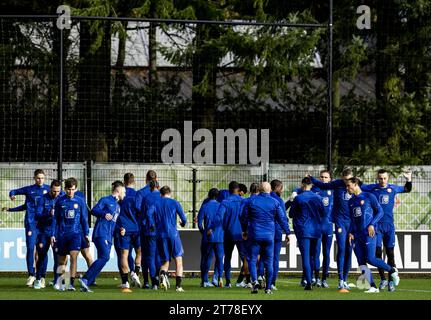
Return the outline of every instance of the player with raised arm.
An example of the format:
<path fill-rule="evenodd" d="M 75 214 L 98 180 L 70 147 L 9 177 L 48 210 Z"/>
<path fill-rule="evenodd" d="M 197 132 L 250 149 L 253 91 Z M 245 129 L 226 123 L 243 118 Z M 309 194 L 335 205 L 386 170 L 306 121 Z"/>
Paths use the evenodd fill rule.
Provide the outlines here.
<path fill-rule="evenodd" d="M 176 270 L 176 292 L 184 292 L 181 283 L 183 272 L 183 262 L 182 257 L 184 253 L 179 233 L 177 229 L 177 214 L 182 222 L 180 224 L 182 228 L 186 225 L 187 220 L 181 205 L 177 200 L 171 198 L 172 196 L 171 189 L 167 186 L 165 186 L 160 189 L 161 200 L 157 201 L 148 209 L 148 213 L 150 228 L 156 231 L 157 243 L 157 249 L 162 263 L 160 273 L 160 288 L 167 290 L 168 288 L 167 274 L 171 258 L 175 258 Z"/>
<path fill-rule="evenodd" d="M 345 168 L 342 172 L 342 179 L 337 179 L 327 183 L 321 181 L 311 176 L 310 177 L 312 184 L 322 190 L 333 190 L 334 196 L 334 203 L 332 213 L 335 226 L 335 232 L 338 250 L 337 255 L 337 265 L 339 281 L 338 289 L 343 289 L 350 290 L 347 281 L 351 265 L 351 257 L 353 248 L 348 240 L 348 233 L 351 221 L 349 212 L 348 201 L 352 196 L 346 191 L 346 183 L 349 178 L 353 177 L 353 171 L 349 168 Z"/>
<path fill-rule="evenodd" d="M 75 291 L 74 284 L 77 268 L 77 259 L 81 246 L 82 231 L 89 242 L 89 230 L 87 218 L 88 213 L 86 205 L 82 198 L 75 196 L 78 183 L 76 179 L 72 177 L 65 180 L 65 195 L 59 198 L 56 202 L 54 208 L 54 219 L 53 217 L 51 244 L 56 245 L 55 249 L 58 255 L 57 280 L 53 288 L 64 292 L 65 288 L 62 283 L 66 266 L 66 258 L 69 253 L 70 256 L 70 283 L 67 290 L 71 291 Z"/>
<path fill-rule="evenodd" d="M 244 206 L 242 218 L 245 223 L 242 224 L 243 232 L 243 236 L 248 242 L 247 247 L 248 251 L 247 256 L 253 287 L 251 293 L 257 293 L 260 286 L 257 280 L 257 262 L 259 253 L 264 264 L 267 273 L 265 293 L 272 294 L 271 286 L 271 282 L 273 275 L 275 226 L 276 221 L 286 233 L 286 242 L 289 243 L 289 236 L 290 232 L 286 215 L 284 209 L 277 200 L 270 196 L 271 186 L 267 181 L 260 184 L 260 193 Z"/>
<path fill-rule="evenodd" d="M 92 264 L 83 277 L 79 279 L 81 286 L 81 291 L 86 292 L 92 292 L 89 288 L 89 284 L 94 282 L 96 278 L 109 260 L 115 226 L 120 213 L 121 208 L 119 202 L 125 198 L 125 189 L 124 184 L 120 181 L 116 181 L 112 183 L 112 194 L 101 198 L 96 205 L 91 211 L 91 214 L 97 217 L 93 232 L 92 239 L 95 244 L 97 251 L 97 260 Z"/>
<path fill-rule="evenodd" d="M 348 237 L 349 242 L 354 242 L 354 249 L 359 265 L 363 266 L 367 264 L 383 269 L 388 272 L 396 287 L 399 282 L 399 278 L 397 269 L 387 264 L 382 260 L 375 257 L 378 229 L 378 224 L 384 215 L 383 210 L 379 204 L 376 197 L 372 193 L 366 192 L 362 192 L 360 185 L 360 180 L 355 177 L 348 179 L 346 184 L 348 192 L 352 195 L 351 199 L 348 201 L 349 211 L 351 218 L 351 224 Z M 371 288 L 365 292 L 374 293 L 378 293 L 379 291 L 375 284 L 371 273 L 369 273 Z"/>
<path fill-rule="evenodd" d="M 27 252 L 26 253 L 26 261 L 28 274 L 28 278 L 26 284 L 27 286 L 32 287 L 35 280 L 36 280 L 35 273 L 35 264 L 37 259 L 36 244 L 38 231 L 37 230 L 35 216 L 36 213 L 38 200 L 45 194 L 49 192 L 51 186 L 44 184 L 45 178 L 45 172 L 41 169 L 34 170 L 34 184 L 17 189 L 14 189 L 9 192 L 9 196 L 12 201 L 16 200 L 17 195 L 25 195 L 25 204 L 14 208 L 3 208 L 3 210 L 10 212 L 26 211 L 24 219 Z"/>
<path fill-rule="evenodd" d="M 376 247 L 376 257 L 382 259 L 382 245 L 383 243 L 387 258 L 387 262 L 390 266 L 395 267 L 394 246 L 395 248 L 395 233 L 394 216 L 393 211 L 395 202 L 395 198 L 398 193 L 409 193 L 412 189 L 412 172 L 404 172 L 403 174 L 406 179 L 406 182 L 404 186 L 400 186 L 389 183 L 389 173 L 384 169 L 377 170 L 377 177 L 378 183 L 361 186 L 362 191 L 370 192 L 374 194 L 383 210 L 384 214 L 379 223 L 379 229 L 377 234 Z M 395 291 L 395 286 L 392 281 L 388 282 L 385 277 L 384 269 L 378 268 L 381 279 L 379 289 L 383 290 L 387 285 L 390 292 Z"/>
<path fill-rule="evenodd" d="M 312 277 L 313 273 L 312 266 L 312 257 L 316 257 L 316 255 L 318 240 L 321 236 L 321 221 L 325 214 L 322 198 L 311 191 L 312 187 L 311 179 L 307 177 L 301 181 L 303 191 L 295 197 L 290 208 L 289 215 L 292 218 L 295 235 L 297 239 L 302 259 L 303 272 L 306 280 L 305 290 L 312 290 Z"/>

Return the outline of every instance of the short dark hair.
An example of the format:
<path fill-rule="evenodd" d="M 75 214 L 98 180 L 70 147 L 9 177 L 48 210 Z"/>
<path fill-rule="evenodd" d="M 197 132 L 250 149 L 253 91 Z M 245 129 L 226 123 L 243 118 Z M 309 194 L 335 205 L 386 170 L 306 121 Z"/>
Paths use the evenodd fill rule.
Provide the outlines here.
<path fill-rule="evenodd" d="M 354 174 L 353 173 L 353 170 L 352 169 L 347 167 L 348 168 L 344 168 L 342 172 L 342 176 L 344 177 L 350 175 Z"/>
<path fill-rule="evenodd" d="M 310 178 L 308 177 L 304 177 L 301 182 L 302 184 L 307 185 L 311 185 L 312 183 Z"/>
<path fill-rule="evenodd" d="M 250 193 L 251 194 L 255 194 L 259 192 L 259 185 L 257 183 L 253 182 L 253 184 L 252 182 L 249 189 Z"/>
<path fill-rule="evenodd" d="M 123 181 L 124 179 L 124 184 L 126 185 L 130 185 L 134 183 L 135 182 L 135 178 L 133 173 L 126 173 L 124 176 Z"/>
<path fill-rule="evenodd" d="M 171 190 L 169 186 L 163 186 L 160 190 L 160 194 L 163 196 L 167 194 L 170 194 L 171 192 Z"/>
<path fill-rule="evenodd" d="M 239 189 L 239 183 L 235 181 L 231 181 L 229 184 L 229 193 L 231 193 L 231 195 L 234 191 Z"/>
<path fill-rule="evenodd" d="M 219 190 L 216 188 L 211 188 L 208 193 L 208 198 L 211 199 L 217 199 L 217 198 L 219 194 Z"/>
<path fill-rule="evenodd" d="M 324 169 L 326 170 L 322 170 L 321 169 L 320 174 L 324 173 L 328 173 L 330 177 L 331 178 L 332 178 L 332 174 L 330 170 L 328 170 Z"/>
<path fill-rule="evenodd" d="M 35 177 L 40 174 L 46 175 L 45 174 L 44 170 L 40 169 L 36 169 L 34 172 L 34 177 Z"/>
<path fill-rule="evenodd" d="M 65 179 L 65 188 L 67 188 L 68 189 L 73 187 L 73 186 L 77 187 L 78 186 L 78 182 L 76 178 L 72 177 Z"/>
<path fill-rule="evenodd" d="M 347 182 L 350 182 L 354 184 L 360 185 L 362 184 L 360 179 L 357 177 L 352 177 L 348 179 L 347 178 Z"/>
<path fill-rule="evenodd" d="M 148 181 L 152 181 L 157 179 L 157 175 L 155 171 L 153 170 L 149 170 L 146 175 L 146 180 Z"/>
<path fill-rule="evenodd" d="M 283 184 L 280 180 L 276 179 L 275 179 L 270 182 L 270 183 L 272 191 L 274 191 L 278 188 L 283 186 Z"/>
<path fill-rule="evenodd" d="M 124 183 L 122 181 L 118 180 L 117 180 L 113 182 L 112 185 L 112 190 L 113 192 L 116 188 L 120 187 L 124 187 Z"/>
<path fill-rule="evenodd" d="M 243 192 L 245 194 L 246 194 L 248 190 L 247 191 L 247 186 L 245 184 L 239 183 L 239 190 Z"/>
<path fill-rule="evenodd" d="M 389 172 L 385 169 L 381 169 L 377 171 L 377 174 L 382 174 L 387 173 Z"/>
<path fill-rule="evenodd" d="M 51 188 L 60 186 L 61 188 L 61 181 L 57 180 L 52 180 L 51 184 L 50 185 Z"/>

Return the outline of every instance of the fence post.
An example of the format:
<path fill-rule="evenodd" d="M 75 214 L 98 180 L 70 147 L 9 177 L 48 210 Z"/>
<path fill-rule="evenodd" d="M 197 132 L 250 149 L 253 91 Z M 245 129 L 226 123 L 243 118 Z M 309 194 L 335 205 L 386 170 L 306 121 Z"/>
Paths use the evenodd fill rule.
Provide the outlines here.
<path fill-rule="evenodd" d="M 90 210 L 92 206 L 92 162 L 91 160 L 87 160 L 86 163 L 86 189 L 87 205 Z M 90 228 L 91 226 L 91 214 L 89 209 L 88 211 L 88 224 Z"/>
<path fill-rule="evenodd" d="M 192 191 L 192 207 L 193 225 L 194 230 L 196 227 L 196 211 L 197 205 L 196 207 L 197 197 L 197 170 L 198 169 L 194 168 L 192 170 L 192 184 L 193 182 Z"/>
<path fill-rule="evenodd" d="M 59 56 L 60 63 L 59 74 L 59 124 L 58 122 L 59 128 L 59 146 L 58 157 L 57 170 L 58 168 L 57 178 L 59 181 L 63 181 L 63 117 L 64 95 L 64 81 L 63 77 L 64 67 L 64 50 L 63 46 L 64 46 L 63 40 L 64 36 L 62 27 L 59 30 L 60 41 Z"/>

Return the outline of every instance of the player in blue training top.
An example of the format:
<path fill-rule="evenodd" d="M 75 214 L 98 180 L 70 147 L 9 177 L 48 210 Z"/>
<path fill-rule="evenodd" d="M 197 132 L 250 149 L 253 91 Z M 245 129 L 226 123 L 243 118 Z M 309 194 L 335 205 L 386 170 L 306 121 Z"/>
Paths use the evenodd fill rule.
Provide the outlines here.
<path fill-rule="evenodd" d="M 271 290 L 275 291 L 277 290 L 276 285 L 276 280 L 278 275 L 279 267 L 280 254 L 282 243 L 282 238 L 283 230 L 277 222 L 275 222 L 275 226 L 274 249 L 274 255 L 273 274 L 271 282 Z M 279 180 L 275 179 L 270 182 L 271 187 L 271 191 L 270 195 L 280 203 L 280 207 L 283 211 L 288 223 L 290 223 L 286 215 L 285 204 L 281 197 L 283 190 L 283 183 Z M 290 229 L 289 232 L 290 234 Z"/>
<path fill-rule="evenodd" d="M 114 239 L 117 243 L 117 247 L 119 251 L 121 263 L 120 264 L 120 273 L 122 281 L 120 288 L 129 289 L 128 276 L 129 271 L 133 286 L 141 287 L 139 276 L 140 269 L 142 258 L 142 253 L 140 237 L 140 230 L 139 221 L 137 215 L 137 209 L 135 206 L 135 201 L 136 191 L 131 187 L 134 183 L 134 176 L 131 172 L 124 175 L 124 181 L 126 192 L 126 196 L 120 203 L 121 209 L 119 218 L 117 220 L 116 229 L 114 233 Z M 136 256 L 134 260 L 131 251 L 135 250 Z"/>
<path fill-rule="evenodd" d="M 61 196 L 65 194 L 61 189 L 61 182 L 58 180 L 52 180 L 50 187 L 50 191 L 41 197 L 38 202 L 38 206 L 36 210 L 35 218 L 37 222 L 37 228 L 38 232 L 36 250 L 37 248 L 38 258 L 36 265 L 36 279 L 33 285 L 34 289 L 46 288 L 45 280 L 48 261 L 48 257 L 47 254 L 51 244 L 52 226 L 52 221 L 54 214 L 54 206 L 60 195 Z M 57 259 L 57 255 L 55 252 L 53 255 L 55 262 Z M 53 272 L 57 272 L 55 268 Z"/>
<path fill-rule="evenodd" d="M 142 201 L 145 196 L 150 193 L 150 189 L 149 184 L 152 181 L 157 182 L 157 173 L 153 170 L 148 170 L 146 174 L 146 179 L 145 186 L 136 192 L 135 200 L 135 204 L 137 211 L 139 221 L 142 222 L 143 213 L 141 212 L 142 206 Z M 141 262 L 142 272 L 144 283 L 143 288 L 148 290 L 149 286 L 149 278 L 148 276 L 149 272 L 149 267 L 147 264 L 147 259 L 145 258 L 145 254 L 141 254 Z M 144 230 L 140 230 L 141 243 L 144 251 L 144 239 L 145 235 L 143 231 Z"/>
<path fill-rule="evenodd" d="M 81 291 L 86 292 L 91 292 L 88 285 L 94 281 L 108 261 L 109 261 L 115 227 L 118 218 L 120 214 L 121 208 L 119 202 L 125 198 L 125 189 L 124 184 L 120 181 L 116 181 L 112 183 L 112 194 L 101 198 L 91 211 L 91 214 L 97 217 L 92 236 L 92 239 L 96 247 L 98 256 L 96 261 L 92 264 L 83 277 L 79 279 L 81 286 Z M 127 262 L 127 254 L 126 257 L 126 264 Z"/>
<path fill-rule="evenodd" d="M 117 264 L 121 279 L 127 278 L 122 271 L 126 269 L 128 274 L 130 271 L 130 277 L 132 281 L 132 286 L 141 286 L 139 278 L 139 274 L 141 267 L 142 254 L 141 253 L 140 234 L 137 214 L 137 210 L 135 206 L 136 196 L 136 191 L 133 187 L 135 183 L 135 178 L 133 173 L 126 173 L 123 178 L 123 182 L 125 187 L 126 196 L 124 200 L 120 202 L 121 208 L 120 215 L 117 221 L 114 233 L 114 246 L 117 256 Z M 126 284 L 123 283 L 118 286 L 121 288 L 130 288 L 129 282 L 127 280 Z M 125 234 L 123 236 L 121 230 L 123 226 L 125 230 Z M 134 250 L 136 255 L 134 259 L 132 252 Z M 128 257 L 122 257 L 126 252 Z M 127 262 L 127 265 L 124 264 L 124 258 Z"/>
<path fill-rule="evenodd" d="M 249 189 L 250 193 L 249 197 L 243 199 L 241 203 L 241 211 L 240 220 L 242 227 L 242 229 L 246 228 L 247 221 L 244 221 L 244 209 L 253 198 L 259 194 L 259 184 L 254 182 L 250 184 Z M 254 287 L 251 282 L 251 277 L 249 271 L 245 275 L 244 268 L 242 268 L 236 283 L 236 287 L 250 288 Z M 264 277 L 264 266 L 263 259 L 259 259 L 258 266 L 258 281 L 263 287 Z M 247 254 L 247 248 L 245 248 L 245 254 Z M 247 261 L 246 257 L 244 261 Z"/>
<path fill-rule="evenodd" d="M 209 190 L 207 199 L 200 209 L 198 214 L 199 228 L 202 234 L 201 251 L 202 256 L 201 263 L 201 287 L 222 286 L 223 262 L 224 251 L 223 246 L 224 235 L 222 225 L 223 217 L 217 216 L 217 214 L 220 203 L 216 200 L 219 194 L 218 189 L 213 188 Z M 211 264 L 212 256 L 215 256 L 215 262 L 213 283 L 209 283 L 208 274 Z"/>
<path fill-rule="evenodd" d="M 388 272 L 396 287 L 399 282 L 399 278 L 397 269 L 387 264 L 382 260 L 375 257 L 377 236 L 379 229 L 378 223 L 384 215 L 383 210 L 379 204 L 376 197 L 372 193 L 362 192 L 359 179 L 355 177 L 351 177 L 346 183 L 347 189 L 352 198 L 348 201 L 349 211 L 352 220 L 348 238 L 350 242 L 354 241 L 354 248 L 357 259 L 360 266 L 364 266 L 368 263 L 376 267 L 381 268 Z M 369 272 L 369 280 L 371 287 L 367 292 L 374 293 L 378 293 L 379 291 L 374 282 L 371 272 Z"/>
<path fill-rule="evenodd" d="M 38 231 L 37 230 L 35 217 L 37 206 L 37 202 L 44 194 L 48 193 L 50 189 L 49 185 L 44 184 L 45 178 L 45 172 L 41 169 L 34 170 L 34 178 L 35 184 L 12 190 L 9 193 L 10 200 L 14 201 L 17 195 L 25 195 L 25 201 L 24 205 L 14 208 L 4 208 L 2 209 L 11 212 L 26 211 L 24 221 L 27 251 L 26 254 L 26 258 L 28 277 L 26 284 L 27 286 L 32 287 L 35 280 L 36 280 L 35 273 L 35 259 L 37 259 L 36 244 Z"/>
<path fill-rule="evenodd" d="M 180 203 L 172 198 L 171 189 L 167 186 L 165 186 L 160 189 L 161 199 L 153 204 L 148 210 L 150 229 L 156 231 L 157 243 L 157 250 L 162 264 L 160 269 L 160 288 L 167 290 L 169 285 L 167 280 L 168 274 L 167 274 L 171 258 L 175 258 L 176 270 L 176 292 L 184 292 L 181 283 L 183 272 L 183 264 L 182 257 L 184 253 L 179 233 L 177 229 L 177 215 L 179 216 L 181 221 L 180 225 L 182 227 L 186 226 L 187 220 L 182 207 Z"/>
<path fill-rule="evenodd" d="M 289 215 L 292 219 L 294 229 L 302 259 L 303 272 L 306 280 L 305 290 L 312 290 L 312 277 L 313 273 L 312 266 L 312 257 L 316 257 L 318 241 L 321 236 L 321 221 L 325 214 L 322 198 L 311 191 L 312 188 L 311 179 L 307 177 L 301 181 L 303 191 L 294 198 L 290 210 Z"/>
<path fill-rule="evenodd" d="M 325 215 L 321 221 L 321 229 L 322 233 L 317 245 L 317 250 L 314 259 L 314 269 L 315 275 L 312 280 L 312 284 L 318 287 L 329 288 L 329 286 L 326 280 L 329 275 L 330 254 L 333 238 L 333 221 L 332 217 L 333 197 L 333 190 L 322 190 L 313 185 L 312 191 L 321 197 L 325 211 Z M 329 183 L 331 180 L 331 173 L 327 170 L 320 171 L 319 180 L 325 183 Z M 319 279 L 319 268 L 321 247 L 323 251 L 322 272 L 322 280 Z"/>
<path fill-rule="evenodd" d="M 88 213 L 86 204 L 82 198 L 75 196 L 78 183 L 76 179 L 72 177 L 65 180 L 65 195 L 60 197 L 56 202 L 54 208 L 54 219 L 53 217 L 51 244 L 55 245 L 55 249 L 58 255 L 57 281 L 53 287 L 57 290 L 64 291 L 65 287 L 62 283 L 66 266 L 66 261 L 67 255 L 70 255 L 70 283 L 67 290 L 71 291 L 75 291 L 74 284 L 77 268 L 77 259 L 81 246 L 81 239 L 83 231 L 88 242 L 89 240 L 89 228 L 87 218 Z"/>
<path fill-rule="evenodd" d="M 257 261 L 259 253 L 264 264 L 267 273 L 265 294 L 273 294 L 270 288 L 273 275 L 274 253 L 275 223 L 277 222 L 287 235 L 286 242 L 289 243 L 289 236 L 290 232 L 286 215 L 284 209 L 284 203 L 282 207 L 279 202 L 270 195 L 271 187 L 267 181 L 260 184 L 260 193 L 250 201 L 244 207 L 242 219 L 247 223 L 242 224 L 243 230 L 243 236 L 247 241 L 247 256 L 253 287 L 251 293 L 257 293 L 260 286 L 257 280 Z"/>
<path fill-rule="evenodd" d="M 229 188 L 230 196 L 221 202 L 218 210 L 221 212 L 216 215 L 223 216 L 224 244 L 224 251 L 225 255 L 224 260 L 224 269 L 226 282 L 224 287 L 231 288 L 231 263 L 232 253 L 235 246 L 237 247 L 241 261 L 245 262 L 246 251 L 244 242 L 242 236 L 242 230 L 240 221 L 242 197 L 239 194 L 239 184 L 235 181 L 231 181 L 229 184 Z"/>
<path fill-rule="evenodd" d="M 152 180 L 149 184 L 150 193 L 146 194 L 143 199 L 141 207 L 142 219 L 140 223 L 141 235 L 141 239 L 143 250 L 143 255 L 149 270 L 150 277 L 153 290 L 157 290 L 159 282 L 158 274 L 159 274 L 161 263 L 157 250 L 157 238 L 156 231 L 152 224 L 154 220 L 154 211 L 149 210 L 153 205 L 161 199 L 159 188 L 159 182 Z M 144 284 L 144 288 L 149 288 L 149 284 Z"/>
<path fill-rule="evenodd" d="M 322 190 L 333 190 L 334 196 L 334 201 L 332 213 L 334 224 L 335 222 L 335 234 L 338 248 L 337 257 L 337 265 L 339 280 L 338 289 L 351 289 L 348 287 L 347 280 L 351 265 L 351 257 L 353 248 L 348 240 L 348 231 L 350 228 L 350 217 L 348 205 L 348 201 L 352 196 L 346 191 L 346 181 L 354 175 L 350 168 L 345 168 L 342 172 L 342 179 L 337 179 L 327 183 L 321 181 L 310 176 L 313 185 Z"/>
<path fill-rule="evenodd" d="M 378 184 L 361 185 L 361 189 L 364 191 L 370 192 L 374 194 L 383 210 L 384 214 L 382 218 L 379 222 L 379 231 L 377 235 L 376 254 L 376 258 L 382 258 L 382 241 L 386 253 L 388 264 L 393 267 L 395 267 L 394 249 L 395 245 L 395 233 L 394 216 L 393 211 L 395 202 L 395 198 L 398 193 L 409 193 L 412 189 L 412 173 L 408 172 L 402 173 L 406 179 L 406 182 L 404 186 L 393 185 L 388 183 L 389 175 L 385 169 L 380 169 L 377 173 Z M 378 268 L 381 279 L 379 289 L 383 290 L 387 285 L 390 292 L 395 291 L 395 287 L 392 281 L 388 282 L 385 277 L 384 269 Z"/>

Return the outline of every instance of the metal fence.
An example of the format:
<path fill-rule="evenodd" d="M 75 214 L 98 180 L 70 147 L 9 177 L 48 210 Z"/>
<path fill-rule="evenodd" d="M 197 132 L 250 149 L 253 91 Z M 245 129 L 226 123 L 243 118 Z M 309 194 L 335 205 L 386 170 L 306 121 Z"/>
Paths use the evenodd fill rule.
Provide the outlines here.
<path fill-rule="evenodd" d="M 147 171 L 151 169 L 156 171 L 161 185 L 168 185 L 172 188 L 175 198 L 180 201 L 189 221 L 187 228 L 194 228 L 193 218 L 197 213 L 210 188 L 227 189 L 229 181 L 235 180 L 248 186 L 253 182 L 259 182 L 265 180 L 280 179 L 284 185 L 283 200 L 287 198 L 294 189 L 298 187 L 302 178 L 307 172 L 316 176 L 324 166 L 302 165 L 284 165 L 270 164 L 266 167 L 238 166 L 227 165 L 211 166 L 148 164 L 87 163 L 64 163 L 63 174 L 65 178 L 73 176 L 78 179 L 78 188 L 86 194 L 88 205 L 92 208 L 101 197 L 110 194 L 111 183 L 115 180 L 121 180 L 126 172 L 134 173 L 136 180 L 136 189 L 142 188 L 145 184 L 145 176 Z M 394 212 L 397 229 L 408 230 L 431 230 L 431 166 L 414 167 L 413 189 L 411 193 L 398 195 Z M 35 168 L 43 168 L 46 173 L 46 184 L 57 176 L 56 163 L 0 163 L 0 201 L 1 207 L 16 207 L 24 202 L 24 196 L 18 196 L 17 201 L 12 201 L 7 197 L 10 190 L 34 183 L 32 178 Z M 11 213 L 2 211 L 0 215 L 1 227 L 13 228 L 22 227 L 24 212 L 17 212 Z M 373 183 L 375 179 L 375 168 L 354 168 L 366 183 Z M 403 185 L 406 180 L 396 171 L 392 175 L 391 183 Z"/>

